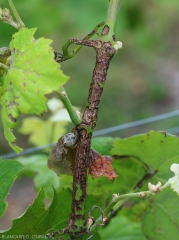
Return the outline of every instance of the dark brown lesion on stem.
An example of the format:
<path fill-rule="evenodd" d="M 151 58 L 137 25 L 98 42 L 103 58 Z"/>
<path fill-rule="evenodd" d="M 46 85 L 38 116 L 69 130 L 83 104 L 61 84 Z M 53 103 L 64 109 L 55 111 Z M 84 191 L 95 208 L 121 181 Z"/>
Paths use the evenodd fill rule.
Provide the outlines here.
<path fill-rule="evenodd" d="M 115 49 L 113 47 L 110 42 L 103 42 L 100 40 L 85 40 L 71 39 L 75 44 L 89 46 L 94 48 L 96 52 L 96 62 L 95 67 L 93 73 L 92 82 L 90 86 L 89 94 L 88 98 L 88 102 L 85 108 L 84 113 L 82 117 L 82 123 L 77 127 L 79 134 L 79 138 L 77 143 L 77 147 L 75 159 L 75 165 L 73 177 L 72 203 L 71 215 L 69 220 L 68 225 L 65 232 L 69 234 L 73 240 L 77 235 L 85 234 L 87 231 L 85 224 L 85 219 L 84 210 L 80 216 L 78 211 L 84 209 L 85 199 L 86 195 L 87 175 L 87 168 L 90 163 L 90 149 L 92 133 L 96 125 L 98 112 L 98 108 L 105 80 L 106 80 L 107 72 L 109 64 L 115 53 Z M 76 221 L 81 218 L 84 224 L 80 226 L 77 226 Z M 77 188 L 80 187 L 81 192 L 81 196 L 77 196 Z"/>
<path fill-rule="evenodd" d="M 107 35 L 108 34 L 110 29 L 108 25 L 105 25 L 102 31 L 102 35 Z"/>

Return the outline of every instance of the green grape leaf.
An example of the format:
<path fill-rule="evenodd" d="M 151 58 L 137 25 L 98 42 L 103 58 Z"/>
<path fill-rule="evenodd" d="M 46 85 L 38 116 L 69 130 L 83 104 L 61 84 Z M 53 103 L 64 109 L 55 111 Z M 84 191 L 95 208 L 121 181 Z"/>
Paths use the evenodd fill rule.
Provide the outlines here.
<path fill-rule="evenodd" d="M 18 176 L 24 175 L 32 177 L 35 185 L 35 188 L 38 192 L 43 186 L 44 192 L 45 190 L 45 195 L 47 199 L 52 199 L 53 195 L 53 189 L 58 190 L 60 186 L 60 179 L 55 173 L 55 172 L 49 170 L 47 166 L 47 162 L 48 156 L 46 155 L 33 155 L 29 157 L 21 157 L 17 159 L 17 160 L 25 166 L 19 173 Z"/>
<path fill-rule="evenodd" d="M 46 233 L 57 231 L 66 227 L 70 215 L 71 207 L 71 191 L 68 189 L 63 189 L 57 193 L 54 189 L 54 196 L 50 206 L 46 209 L 44 202 L 45 196 L 44 190 L 41 189 L 33 204 L 32 204 L 20 218 L 14 219 L 12 223 L 12 227 L 8 230 L 0 232 L 0 239 L 4 234 L 4 237 L 11 235 L 25 235 L 29 239 L 33 239 L 34 235 L 38 235 L 38 239 L 40 239 L 40 235 L 45 237 Z M 104 207 L 104 202 L 102 196 L 88 196 L 86 202 L 87 210 L 85 211 L 89 211 L 92 206 L 97 204 Z M 101 215 L 99 211 L 97 216 Z M 23 239 L 21 238 L 15 238 L 18 239 Z M 102 204 L 100 203 L 102 200 Z"/>
<path fill-rule="evenodd" d="M 0 217 L 2 217 L 7 207 L 7 202 L 5 202 L 5 198 L 6 198 L 12 185 L 16 178 L 17 173 L 23 168 L 23 165 L 20 163 L 16 161 L 10 160 L 0 160 Z"/>
<path fill-rule="evenodd" d="M 179 196 L 176 195 L 176 193 L 172 192 L 171 189 L 166 189 L 161 193 L 152 197 L 150 197 L 149 202 L 150 200 L 150 204 L 146 210 L 144 217 L 142 219 L 142 225 L 143 233 L 145 234 L 146 238 L 146 239 L 153 240 L 153 239 L 158 240 L 178 240 L 179 234 L 179 212 L 178 210 Z"/>
<path fill-rule="evenodd" d="M 116 155 L 121 156 L 134 156 L 139 163 L 143 163 L 148 166 L 151 173 L 150 180 L 154 185 L 159 181 L 164 184 L 169 178 L 173 177 L 173 173 L 170 170 L 170 166 L 174 163 L 179 163 L 179 139 L 175 136 L 159 132 L 152 131 L 148 133 L 132 137 L 122 140 L 118 140 L 114 141 L 114 148 L 111 152 Z M 167 189 L 155 196 L 150 197 L 149 199 L 141 200 L 139 199 L 134 201 L 140 206 L 135 208 L 131 208 L 126 211 L 122 210 L 121 214 L 124 214 L 131 219 L 141 220 L 142 224 L 143 231 L 147 239 L 154 239 L 158 240 L 165 239 L 178 239 L 179 230 L 179 215 L 176 210 L 179 200 L 179 196 L 170 189 Z M 141 205 L 138 201 L 144 201 L 145 203 L 143 206 L 143 214 L 141 211 Z M 145 183 L 142 188 L 144 190 L 148 190 L 147 183 Z"/>
<path fill-rule="evenodd" d="M 146 239 L 143 234 L 141 228 L 141 223 L 135 223 L 131 222 L 128 220 L 123 216 L 117 216 L 111 220 L 109 225 L 106 227 L 100 230 L 99 232 L 101 236 L 101 239 L 106 240 L 113 240 L 117 239 L 128 240 L 144 240 Z M 154 237 L 153 239 L 155 239 Z"/>
<path fill-rule="evenodd" d="M 138 198 L 130 198 L 130 204 L 128 199 L 128 203 L 129 203 L 128 207 L 125 207 L 120 210 L 120 212 L 118 212 L 118 216 L 124 216 L 130 221 L 135 222 L 137 223 L 142 221 L 142 217 L 146 214 L 147 208 L 149 207 L 149 203 L 148 199 L 141 199 L 137 197 Z"/>
<path fill-rule="evenodd" d="M 45 193 L 43 189 L 41 189 L 33 203 L 26 211 L 22 216 L 18 218 L 13 220 L 11 229 L 5 231 L 1 231 L 0 236 L 1 239 L 3 234 L 4 236 L 11 235 L 28 235 L 28 239 L 33 239 L 33 235 L 44 235 L 52 231 L 58 230 L 66 226 L 67 221 L 69 217 L 71 205 L 71 194 L 70 190 L 63 190 L 58 193 L 54 190 L 54 197 L 52 202 L 48 209 L 46 209 L 44 202 L 45 197 Z M 23 238 L 18 238 L 21 239 Z"/>
<path fill-rule="evenodd" d="M 110 152 L 113 147 L 114 139 L 115 138 L 107 137 L 96 137 L 92 139 L 92 148 L 96 151 L 100 153 L 102 155 L 111 155 Z"/>
<path fill-rule="evenodd" d="M 176 136 L 160 132 L 151 131 L 148 133 L 135 136 L 121 140 L 114 140 L 114 147 L 111 152 L 113 155 L 124 156 L 132 156 L 139 160 L 137 162 L 142 162 L 150 167 L 152 174 L 157 173 L 156 177 L 163 183 L 168 180 L 168 177 L 174 175 L 170 171 L 170 166 L 174 163 L 179 163 L 179 140 Z"/>
<path fill-rule="evenodd" d="M 44 96 L 58 89 L 69 79 L 61 71 L 58 63 L 54 61 L 54 56 L 53 49 L 49 46 L 52 41 L 48 39 L 41 38 L 36 40 L 32 37 L 37 29 L 30 29 L 22 28 L 19 32 L 15 33 L 10 44 L 11 55 L 8 60 L 9 67 L 7 73 L 3 77 L 1 91 L 2 119 L 5 137 L 13 149 L 18 153 L 22 150 L 22 149 L 15 145 L 15 137 L 11 130 L 17 127 L 19 114 L 21 113 L 26 114 L 33 114 L 40 115 L 47 110 L 46 103 L 48 99 Z"/>

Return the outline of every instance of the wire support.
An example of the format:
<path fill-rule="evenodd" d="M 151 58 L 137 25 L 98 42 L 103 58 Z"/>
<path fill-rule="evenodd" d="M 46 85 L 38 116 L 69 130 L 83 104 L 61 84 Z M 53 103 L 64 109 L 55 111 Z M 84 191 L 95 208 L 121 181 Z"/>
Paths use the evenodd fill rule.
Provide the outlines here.
<path fill-rule="evenodd" d="M 135 127 L 137 127 L 151 123 L 152 123 L 170 118 L 174 117 L 179 116 L 179 110 L 175 110 L 177 111 L 174 111 L 158 115 L 148 118 L 131 122 L 129 123 L 119 125 L 111 127 L 96 131 L 93 134 L 94 137 L 105 135 L 110 133 L 119 131 Z M 52 147 L 55 143 L 51 143 L 46 145 L 38 147 L 34 147 L 23 150 L 20 154 L 12 153 L 5 154 L 1 156 L 1 159 L 8 159 L 17 157 L 25 155 L 30 154 L 44 150 Z M 179 132 L 179 127 L 175 127 L 167 130 L 165 131 L 173 134 L 175 134 Z"/>

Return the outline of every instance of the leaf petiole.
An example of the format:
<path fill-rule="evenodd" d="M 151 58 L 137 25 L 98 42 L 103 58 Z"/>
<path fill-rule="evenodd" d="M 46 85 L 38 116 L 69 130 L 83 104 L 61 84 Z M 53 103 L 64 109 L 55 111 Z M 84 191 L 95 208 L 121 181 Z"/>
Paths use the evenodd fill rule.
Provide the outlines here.
<path fill-rule="evenodd" d="M 55 91 L 55 92 L 63 103 L 65 107 L 68 112 L 72 122 L 73 122 L 75 126 L 76 126 L 80 124 L 82 120 L 79 112 L 76 111 L 71 103 L 69 98 L 68 97 L 67 93 L 65 91 L 64 87 L 61 87 L 59 91 Z"/>
<path fill-rule="evenodd" d="M 8 0 L 10 6 L 16 19 L 19 26 L 18 25 L 18 29 L 20 29 L 24 27 L 25 27 L 25 25 L 21 19 L 14 5 L 12 0 Z"/>

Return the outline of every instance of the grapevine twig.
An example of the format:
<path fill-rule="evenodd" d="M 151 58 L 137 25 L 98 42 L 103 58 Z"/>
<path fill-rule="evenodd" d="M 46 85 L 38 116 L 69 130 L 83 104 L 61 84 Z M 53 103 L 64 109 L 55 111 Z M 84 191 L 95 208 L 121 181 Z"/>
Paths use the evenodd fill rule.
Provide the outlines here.
<path fill-rule="evenodd" d="M 72 52 L 69 51 L 69 47 L 74 43 L 70 40 L 68 40 L 63 46 L 62 48 L 63 54 L 59 53 L 56 53 L 56 58 L 57 62 L 62 62 L 71 58 L 83 47 L 83 45 L 77 46 L 76 46 Z M 100 27 L 104 25 L 104 22 L 102 22 L 98 24 L 88 35 L 83 38 L 83 40 L 87 40 L 91 38 L 94 34 L 98 34 L 97 32 Z"/>
<path fill-rule="evenodd" d="M 91 139 L 93 131 L 96 125 L 97 120 L 98 108 L 104 84 L 107 74 L 108 67 L 111 60 L 115 53 L 115 49 L 112 47 L 110 42 L 103 42 L 99 40 L 84 40 L 72 39 L 72 41 L 77 44 L 81 44 L 93 47 L 96 51 L 97 54 L 96 59 L 96 63 L 93 74 L 92 81 L 90 87 L 88 101 L 82 117 L 82 123 L 78 126 L 79 134 L 79 138 L 77 143 L 77 147 L 75 161 L 75 166 L 73 178 L 72 206 L 71 214 L 69 222 L 67 227 L 66 232 L 70 234 L 72 239 L 81 234 L 86 234 L 86 226 L 84 226 L 85 215 L 84 214 L 84 203 L 86 195 L 87 164 L 89 161 L 89 156 Z"/>
<path fill-rule="evenodd" d="M 72 205 L 70 217 L 65 232 L 70 235 L 71 239 L 75 239 L 77 236 L 87 234 L 87 227 L 85 224 L 85 199 L 86 195 L 87 175 L 87 168 L 90 163 L 90 150 L 91 140 L 94 129 L 96 125 L 98 114 L 98 109 L 102 92 L 106 78 L 110 62 L 115 54 L 117 49 L 114 45 L 114 39 L 109 35 L 108 37 L 109 31 L 105 32 L 103 27 L 102 35 L 106 35 L 106 41 L 98 40 L 93 40 L 85 39 L 81 40 L 75 39 L 70 39 L 67 43 L 63 48 L 64 55 L 70 58 L 72 56 L 77 53 L 76 52 L 69 56 L 68 47 L 73 43 L 79 45 L 79 50 L 83 45 L 95 48 L 96 54 L 96 62 L 89 91 L 88 100 L 82 117 L 82 121 L 77 128 L 79 135 L 77 143 L 75 159 L 75 165 L 73 175 Z M 118 9 L 119 0 L 110 0 L 107 21 L 114 12 L 114 8 Z M 117 16 L 117 15 L 116 13 L 113 19 L 114 26 Z M 90 37 L 91 35 L 90 33 L 86 38 Z M 110 31 L 110 25 L 108 25 L 109 29 Z M 92 36 L 94 33 L 92 31 Z"/>

